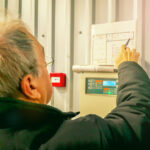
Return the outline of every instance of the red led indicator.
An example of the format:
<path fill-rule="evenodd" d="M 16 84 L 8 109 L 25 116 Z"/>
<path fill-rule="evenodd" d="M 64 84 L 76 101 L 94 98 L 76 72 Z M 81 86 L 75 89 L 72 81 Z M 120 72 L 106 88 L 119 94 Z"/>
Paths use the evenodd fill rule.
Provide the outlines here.
<path fill-rule="evenodd" d="M 105 91 L 109 90 L 109 88 L 103 88 L 103 91 Z"/>

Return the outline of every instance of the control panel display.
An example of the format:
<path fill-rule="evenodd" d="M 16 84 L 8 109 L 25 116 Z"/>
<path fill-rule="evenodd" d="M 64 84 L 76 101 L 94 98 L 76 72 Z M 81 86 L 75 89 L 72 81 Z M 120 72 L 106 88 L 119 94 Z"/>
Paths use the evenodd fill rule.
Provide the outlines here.
<path fill-rule="evenodd" d="M 103 80 L 103 86 L 111 86 L 115 87 L 116 85 L 116 81 L 107 81 Z"/>
<path fill-rule="evenodd" d="M 117 95 L 117 88 L 118 82 L 117 84 L 117 79 L 107 79 L 91 78 L 86 78 L 86 93 L 89 94 L 98 94 L 113 95 Z"/>

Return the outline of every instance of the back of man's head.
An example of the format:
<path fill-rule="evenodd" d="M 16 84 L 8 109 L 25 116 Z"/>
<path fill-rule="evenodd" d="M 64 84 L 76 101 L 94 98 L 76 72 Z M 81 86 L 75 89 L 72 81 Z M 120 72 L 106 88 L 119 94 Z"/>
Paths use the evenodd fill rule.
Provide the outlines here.
<path fill-rule="evenodd" d="M 36 56 L 33 50 L 34 48 L 34 44 L 33 37 L 28 31 L 24 24 L 21 21 L 17 20 L 12 20 L 14 21 L 9 21 L 1 22 L 0 25 L 0 97 L 17 97 L 22 94 L 20 84 L 21 79 L 27 74 L 31 74 L 35 76 L 37 76 L 38 72 L 37 69 L 37 65 Z"/>

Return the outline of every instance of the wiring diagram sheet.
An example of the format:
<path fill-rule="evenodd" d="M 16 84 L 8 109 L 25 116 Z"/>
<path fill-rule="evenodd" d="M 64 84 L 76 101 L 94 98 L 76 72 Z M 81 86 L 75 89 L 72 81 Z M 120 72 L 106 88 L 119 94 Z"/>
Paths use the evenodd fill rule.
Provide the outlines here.
<path fill-rule="evenodd" d="M 119 22 L 109 23 L 105 24 L 93 25 L 92 28 L 92 35 L 91 40 L 92 38 L 91 49 L 91 53 L 92 58 L 91 58 L 93 66 L 94 65 L 114 65 L 115 59 L 117 56 L 120 50 L 121 45 L 126 43 L 129 38 L 130 38 L 129 46 L 131 49 L 136 47 L 136 21 L 134 20 L 135 21 Z"/>

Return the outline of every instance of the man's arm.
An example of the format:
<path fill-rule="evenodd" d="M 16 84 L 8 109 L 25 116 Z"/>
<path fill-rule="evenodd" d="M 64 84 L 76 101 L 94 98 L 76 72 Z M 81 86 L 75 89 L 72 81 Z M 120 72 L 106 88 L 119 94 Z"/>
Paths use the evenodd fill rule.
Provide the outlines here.
<path fill-rule="evenodd" d="M 136 99 L 135 101 L 139 103 L 146 103 L 147 106 L 150 99 L 150 81 L 148 76 L 146 73 L 137 63 L 133 62 L 124 62 L 119 66 L 118 73 L 119 84 L 118 91 L 117 101 L 117 105 L 122 105 L 121 103 L 125 101 L 128 101 Z"/>
<path fill-rule="evenodd" d="M 122 50 L 122 58 L 118 66 L 119 66 L 118 72 L 119 82 L 117 101 L 117 106 L 111 113 L 107 115 L 105 119 L 109 128 L 111 132 L 111 136 L 113 137 L 112 142 L 117 144 L 115 148 L 119 148 L 126 147 L 127 149 L 132 148 L 141 148 L 143 149 L 150 145 L 150 137 L 149 139 L 150 132 L 150 82 L 148 77 L 144 70 L 136 63 L 138 59 L 137 60 L 138 55 L 134 49 L 134 54 L 131 55 L 131 51 L 129 49 L 127 50 L 123 49 L 125 50 Z"/>

